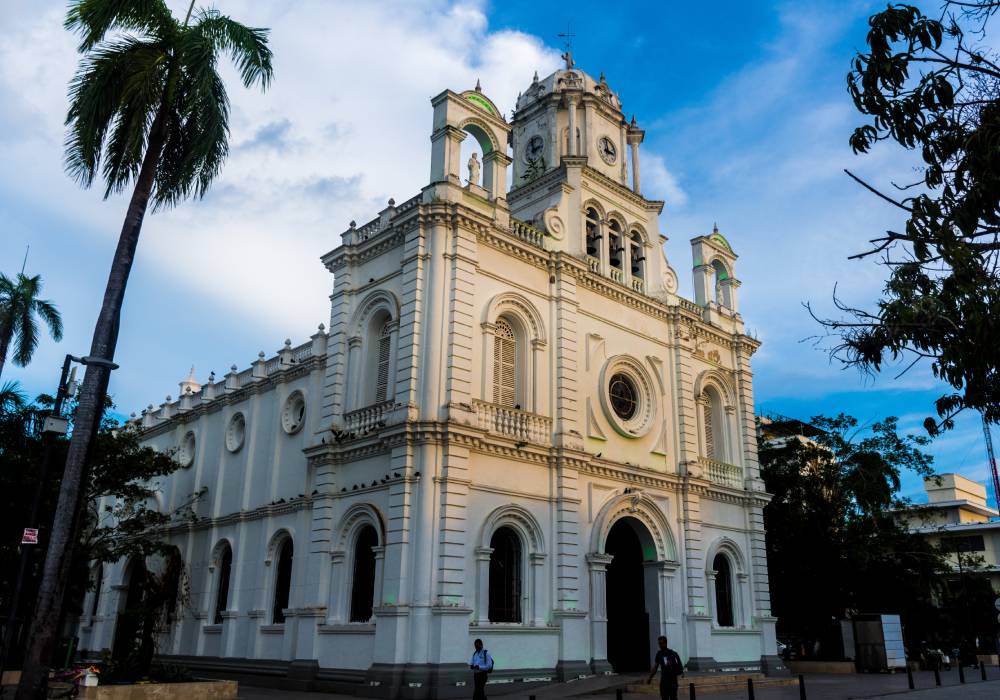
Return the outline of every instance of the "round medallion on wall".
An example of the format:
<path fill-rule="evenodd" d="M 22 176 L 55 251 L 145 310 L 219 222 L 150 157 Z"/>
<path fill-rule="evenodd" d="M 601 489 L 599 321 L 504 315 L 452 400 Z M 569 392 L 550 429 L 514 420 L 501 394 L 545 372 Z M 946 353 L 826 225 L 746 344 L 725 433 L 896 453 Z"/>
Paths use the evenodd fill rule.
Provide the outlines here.
<path fill-rule="evenodd" d="M 304 395 L 301 391 L 294 391 L 286 400 L 281 415 L 281 422 L 283 430 L 289 435 L 297 433 L 302 427 L 304 423 L 305 413 L 306 407 Z"/>
<path fill-rule="evenodd" d="M 225 435 L 225 445 L 227 450 L 235 453 L 243 446 L 245 438 L 245 431 L 246 421 L 243 413 L 236 413 L 230 418 Z"/>
<path fill-rule="evenodd" d="M 607 164 L 612 165 L 616 162 L 617 156 L 617 148 L 612 140 L 605 135 L 598 140 L 598 151 L 601 157 Z"/>
<path fill-rule="evenodd" d="M 600 399 L 604 412 L 609 422 L 618 433 L 626 437 L 637 438 L 647 434 L 652 427 L 656 413 L 652 379 L 639 361 L 624 355 L 609 358 L 601 373 Z"/>
<path fill-rule="evenodd" d="M 177 461 L 184 467 L 190 467 L 194 461 L 196 442 L 194 431 L 188 431 L 182 439 L 177 452 Z"/>

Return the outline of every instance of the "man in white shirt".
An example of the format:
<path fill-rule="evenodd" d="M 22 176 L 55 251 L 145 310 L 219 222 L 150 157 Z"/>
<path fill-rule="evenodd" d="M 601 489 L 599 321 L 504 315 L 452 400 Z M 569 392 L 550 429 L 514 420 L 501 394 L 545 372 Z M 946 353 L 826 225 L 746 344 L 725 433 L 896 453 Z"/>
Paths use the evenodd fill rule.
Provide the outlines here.
<path fill-rule="evenodd" d="M 483 643 L 481 639 L 476 639 L 474 642 L 475 650 L 470 661 L 470 668 L 473 672 L 474 676 L 474 691 L 473 700 L 486 700 L 485 687 L 488 675 L 493 670 L 494 662 L 492 657 L 488 651 L 483 648 Z"/>

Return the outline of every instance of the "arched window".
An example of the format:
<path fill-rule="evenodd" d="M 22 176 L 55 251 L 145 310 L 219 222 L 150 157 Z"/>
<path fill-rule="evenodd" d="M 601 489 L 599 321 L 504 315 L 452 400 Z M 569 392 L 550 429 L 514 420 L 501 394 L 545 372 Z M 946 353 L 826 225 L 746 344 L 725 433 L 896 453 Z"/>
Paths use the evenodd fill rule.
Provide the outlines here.
<path fill-rule="evenodd" d="M 517 398 L 518 358 L 517 337 L 513 327 L 505 318 L 499 318 L 495 323 L 494 348 L 493 391 L 494 403 L 503 406 L 513 408 L 518 404 Z"/>
<path fill-rule="evenodd" d="M 375 554 L 373 548 L 379 544 L 375 528 L 367 524 L 358 534 L 355 545 L 350 617 L 350 622 L 367 622 L 372 618 L 375 586 L 376 563 Z"/>
<path fill-rule="evenodd" d="M 98 564 L 95 571 L 94 578 L 94 593 L 92 601 L 90 614 L 92 618 L 98 614 L 101 591 L 103 584 L 103 566 Z"/>
<path fill-rule="evenodd" d="M 721 553 L 716 555 L 713 561 L 713 568 L 715 572 L 715 602 L 716 624 L 721 627 L 734 627 L 732 569 L 727 557 Z"/>
<path fill-rule="evenodd" d="M 391 322 L 387 321 L 382 327 L 378 340 L 378 352 L 377 357 L 376 380 L 375 402 L 380 403 L 386 401 L 387 397 L 387 388 L 389 383 L 390 369 L 391 336 L 392 326 Z"/>
<path fill-rule="evenodd" d="M 226 544 L 219 558 L 218 572 L 218 579 L 215 604 L 214 619 L 213 617 L 214 624 L 221 624 L 223 621 L 222 612 L 228 609 L 230 581 L 232 561 L 232 551 L 230 546 Z"/>
<path fill-rule="evenodd" d="M 641 235 L 638 231 L 631 232 L 630 251 L 631 273 L 633 278 L 644 279 L 645 273 L 645 269 L 643 251 L 643 241 Z"/>
<path fill-rule="evenodd" d="M 730 277 L 729 273 L 725 266 L 720 260 L 716 259 L 711 264 L 714 271 L 714 301 L 718 304 L 730 309 L 732 305 L 728 285 L 724 284 Z"/>
<path fill-rule="evenodd" d="M 622 229 L 621 224 L 617 221 L 612 219 L 609 224 L 608 246 L 610 266 L 619 270 L 623 268 L 622 255 L 624 251 Z"/>
<path fill-rule="evenodd" d="M 600 216 L 595 208 L 590 207 L 586 209 L 585 221 L 586 253 L 592 257 L 598 257 L 599 253 L 598 243 L 602 237 L 600 233 Z"/>
<path fill-rule="evenodd" d="M 272 619 L 273 624 L 280 624 L 285 622 L 284 609 L 288 608 L 289 604 L 294 549 L 292 539 L 286 536 L 278 547 L 276 575 L 275 577 Z"/>
<path fill-rule="evenodd" d="M 724 421 L 719 394 L 714 389 L 709 387 L 703 393 L 701 401 L 703 421 L 705 457 L 713 460 L 726 461 Z"/>
<path fill-rule="evenodd" d="M 521 596 L 522 556 L 520 539 L 515 531 L 509 527 L 500 527 L 492 536 L 490 544 L 493 551 L 490 555 L 489 574 L 489 622 L 521 622 Z"/>

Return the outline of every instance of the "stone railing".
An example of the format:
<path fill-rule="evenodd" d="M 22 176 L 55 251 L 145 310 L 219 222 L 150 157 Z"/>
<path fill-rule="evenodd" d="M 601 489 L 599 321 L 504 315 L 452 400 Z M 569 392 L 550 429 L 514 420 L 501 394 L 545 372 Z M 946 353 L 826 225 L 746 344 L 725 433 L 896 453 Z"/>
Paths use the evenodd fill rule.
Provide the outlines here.
<path fill-rule="evenodd" d="M 697 460 L 704 471 L 704 477 L 715 483 L 734 488 L 743 488 L 744 484 L 743 470 L 740 466 L 733 465 L 702 457 Z"/>
<path fill-rule="evenodd" d="M 344 418 L 345 430 L 351 432 L 364 431 L 383 426 L 388 414 L 394 406 L 394 402 L 390 400 L 368 406 L 345 413 Z"/>
<path fill-rule="evenodd" d="M 547 417 L 528 412 L 474 400 L 473 405 L 478 421 L 479 427 L 491 432 L 527 442 L 548 444 L 551 440 L 552 419 Z"/>
<path fill-rule="evenodd" d="M 645 293 L 645 283 L 643 279 L 639 278 L 633 278 L 630 283 L 633 290 L 640 293 Z"/>
<path fill-rule="evenodd" d="M 355 242 L 359 243 L 367 240 L 378 233 L 381 227 L 381 216 L 364 225 L 356 230 L 355 235 Z"/>
<path fill-rule="evenodd" d="M 587 261 L 589 268 L 592 273 L 599 274 L 600 272 L 600 266 L 601 264 L 599 259 L 595 257 L 588 255 L 587 257 Z"/>
<path fill-rule="evenodd" d="M 678 299 L 680 307 L 697 314 L 700 316 L 703 312 L 703 308 L 697 304 L 689 300 L 682 298 Z"/>
<path fill-rule="evenodd" d="M 624 284 L 624 279 L 622 270 L 614 267 L 609 267 L 609 275 L 611 279 L 620 284 Z"/>
<path fill-rule="evenodd" d="M 539 248 L 544 249 L 544 239 L 546 235 L 543 231 L 527 223 L 511 217 L 511 232 L 516 238 Z"/>

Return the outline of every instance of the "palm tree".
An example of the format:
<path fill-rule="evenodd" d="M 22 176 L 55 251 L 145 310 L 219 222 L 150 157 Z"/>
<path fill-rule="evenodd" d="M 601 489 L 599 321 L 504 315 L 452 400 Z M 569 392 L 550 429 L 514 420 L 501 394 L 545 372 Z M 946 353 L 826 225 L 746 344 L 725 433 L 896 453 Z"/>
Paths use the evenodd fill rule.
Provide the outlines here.
<path fill-rule="evenodd" d="M 211 9 L 195 11 L 192 0 L 183 23 L 174 18 L 164 0 L 72 0 L 65 21 L 66 28 L 79 34 L 80 65 L 70 84 L 66 168 L 86 188 L 100 175 L 106 183 L 105 197 L 133 186 L 96 326 L 80 393 L 34 618 L 17 699 L 34 700 L 44 692 L 72 555 L 74 519 L 85 471 L 87 451 L 99 424 L 118 336 L 121 307 L 147 205 L 170 208 L 189 196 L 202 197 L 218 174 L 228 151 L 229 100 L 217 66 L 220 54 L 228 54 L 239 71 L 243 86 L 267 88 L 273 75 L 266 29 L 249 28 Z"/>
<path fill-rule="evenodd" d="M 40 317 L 48 327 L 51 336 L 57 341 L 61 340 L 63 331 L 61 315 L 52 302 L 37 298 L 41 291 L 42 285 L 40 274 L 29 278 L 21 272 L 15 281 L 0 273 L 0 375 L 2 373 L 12 341 L 14 345 L 13 364 L 23 367 L 29 363 L 38 344 L 39 338 L 36 316 Z"/>

